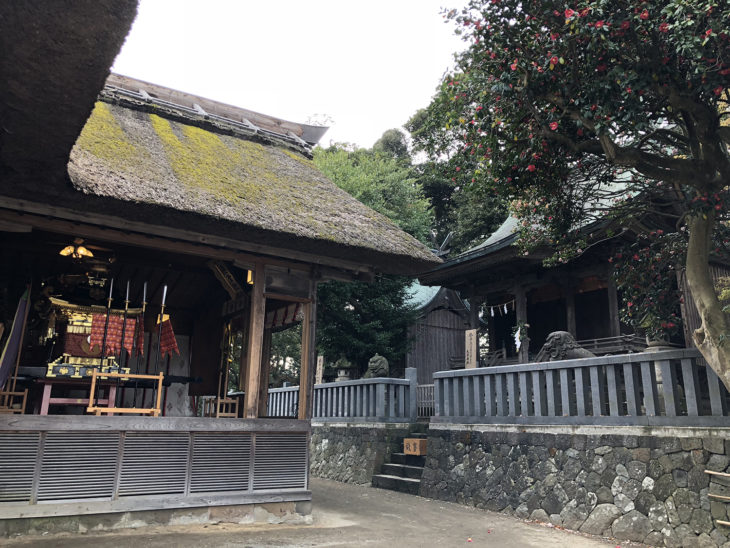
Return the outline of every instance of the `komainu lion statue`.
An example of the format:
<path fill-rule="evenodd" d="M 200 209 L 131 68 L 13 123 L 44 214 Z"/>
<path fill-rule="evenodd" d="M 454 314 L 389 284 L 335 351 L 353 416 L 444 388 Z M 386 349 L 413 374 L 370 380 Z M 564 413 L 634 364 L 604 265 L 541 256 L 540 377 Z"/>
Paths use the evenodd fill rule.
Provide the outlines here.
<path fill-rule="evenodd" d="M 572 334 L 565 331 L 557 331 L 549 334 L 545 343 L 537 355 L 536 362 L 543 362 L 595 357 L 593 353 L 579 346 Z"/>
<path fill-rule="evenodd" d="M 376 353 L 369 361 L 367 370 L 363 377 L 364 379 L 380 377 L 388 377 L 389 373 L 389 364 L 386 358 Z"/>

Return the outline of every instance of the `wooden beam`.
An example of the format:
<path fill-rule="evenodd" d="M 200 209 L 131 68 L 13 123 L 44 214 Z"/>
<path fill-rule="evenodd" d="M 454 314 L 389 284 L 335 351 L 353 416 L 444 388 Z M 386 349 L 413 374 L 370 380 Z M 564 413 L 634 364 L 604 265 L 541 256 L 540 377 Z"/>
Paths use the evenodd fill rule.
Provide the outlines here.
<path fill-rule="evenodd" d="M 245 391 L 245 402 L 244 418 L 259 418 L 259 388 L 261 376 L 261 363 L 262 357 L 266 299 L 264 295 L 265 277 L 265 266 L 259 262 L 255 267 L 254 274 L 254 283 L 252 291 L 247 356 L 247 377 Z"/>
<path fill-rule="evenodd" d="M 313 280 L 311 294 L 312 302 L 304 305 L 304 318 L 302 326 L 302 347 L 300 373 L 299 403 L 298 414 L 298 418 L 302 420 L 309 420 L 312 416 L 312 400 L 314 383 L 316 358 L 316 284 Z"/>
<path fill-rule="evenodd" d="M 358 263 L 284 248 L 272 247 L 247 241 L 128 220 L 87 211 L 83 212 L 11 198 L 3 197 L 4 208 L 0 208 L 0 220 L 46 230 L 89 238 L 98 238 L 116 242 L 181 252 L 215 259 L 236 260 L 241 264 L 252 264 L 261 260 L 284 267 L 307 271 L 309 264 L 319 264 L 343 269 L 355 272 L 368 271 L 367 267 Z"/>

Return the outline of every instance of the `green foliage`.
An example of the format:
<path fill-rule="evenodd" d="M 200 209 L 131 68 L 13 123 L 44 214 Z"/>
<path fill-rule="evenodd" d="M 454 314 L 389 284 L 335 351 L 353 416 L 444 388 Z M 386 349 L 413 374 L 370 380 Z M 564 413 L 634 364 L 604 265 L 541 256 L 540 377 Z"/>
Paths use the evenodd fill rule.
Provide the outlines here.
<path fill-rule="evenodd" d="M 301 361 L 301 344 L 302 330 L 301 323 L 297 323 L 296 325 L 287 329 L 272 334 L 270 358 L 271 362 L 270 379 L 270 387 L 278 387 L 282 386 L 283 382 L 289 382 L 295 384 L 299 383 L 299 377 Z"/>
<path fill-rule="evenodd" d="M 685 260 L 686 243 L 683 233 L 665 234 L 660 230 L 651 233 L 643 240 L 625 246 L 609 259 L 613 264 L 614 274 L 622 300 L 621 318 L 623 322 L 644 332 L 652 340 L 670 340 L 671 336 L 678 332 L 681 325 L 679 310 L 680 293 L 677 284 L 677 269 Z"/>
<path fill-rule="evenodd" d="M 479 184 L 474 176 L 462 176 L 462 158 L 458 156 L 447 157 L 437 154 L 424 163 L 414 166 L 414 171 L 426 197 L 431 201 L 438 241 L 442 241 L 449 232 L 453 232 L 452 249 L 460 252 L 483 242 L 501 223 L 507 217 L 507 205 L 505 200 L 495 192 Z M 423 145 L 429 131 L 433 131 L 436 126 L 433 116 L 436 112 L 432 108 L 430 111 L 420 110 L 407 122 L 406 127 L 411 133 L 415 140 L 417 150 L 426 151 Z"/>
<path fill-rule="evenodd" d="M 356 283 L 330 282 L 320 285 L 318 292 L 318 326 L 317 345 L 330 363 L 344 357 L 356 365 L 361 375 L 367 368 L 368 360 L 377 352 L 387 358 L 392 367 L 402 363 L 409 348 L 407 328 L 416 320 L 416 313 L 406 305 L 406 290 L 410 282 L 408 278 L 385 276 L 380 276 L 372 283 Z"/>
<path fill-rule="evenodd" d="M 400 129 L 391 129 L 384 132 L 380 139 L 373 145 L 373 152 L 379 153 L 391 156 L 394 158 L 408 162 L 410 161 L 408 146 L 405 134 Z"/>
<path fill-rule="evenodd" d="M 328 282 L 319 286 L 318 301 L 317 341 L 319 349 L 330 363 L 343 357 L 349 360 L 364 373 L 369 359 L 377 352 L 386 357 L 392 365 L 397 366 L 403 361 L 409 346 L 407 328 L 415 319 L 415 313 L 405 304 L 406 290 L 410 283 L 409 278 L 381 276 L 372 283 Z M 408 159 L 400 154 L 399 139 L 405 147 L 404 135 L 396 130 L 388 130 L 372 150 L 349 150 L 342 145 L 323 149 L 314 149 L 314 164 L 337 185 L 368 206 L 391 219 L 402 229 L 423 242 L 428 242 L 433 216 Z"/>
<path fill-rule="evenodd" d="M 558 0 L 472 0 L 464 10 L 447 12 L 469 46 L 457 59 L 458 69 L 446 77 L 429 107 L 410 127 L 415 146 L 452 171 L 447 174 L 458 188 L 478 187 L 485 196 L 495 195 L 509 201 L 512 212 L 521 219 L 520 239 L 524 253 L 543 243 L 557 250 L 552 262 L 567 262 L 592 244 L 578 228 L 603 220 L 610 236 L 651 215 L 654 226 L 682 228 L 688 216 L 713 214 L 719 223 L 727 219 L 727 183 L 730 179 L 730 132 L 727 127 L 730 80 L 730 37 L 727 33 L 730 3 L 702 0 L 581 0 L 568 5 Z"/>
<path fill-rule="evenodd" d="M 326 149 L 316 148 L 314 152 L 314 163 L 324 174 L 338 186 L 371 208 L 391 219 L 403 230 L 423 242 L 427 241 L 432 219 L 428 201 L 424 197 L 409 165 L 387 154 L 383 154 L 364 149 L 348 150 L 341 144 Z"/>

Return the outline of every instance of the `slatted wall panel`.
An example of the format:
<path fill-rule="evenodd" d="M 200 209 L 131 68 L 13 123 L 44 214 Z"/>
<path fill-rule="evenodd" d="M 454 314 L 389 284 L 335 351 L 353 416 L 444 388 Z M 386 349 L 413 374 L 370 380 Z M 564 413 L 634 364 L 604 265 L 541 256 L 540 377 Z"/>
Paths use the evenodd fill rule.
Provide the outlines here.
<path fill-rule="evenodd" d="M 45 437 L 39 481 L 37 499 L 41 501 L 88 498 L 112 498 L 120 438 L 119 433 L 48 432 Z"/>
<path fill-rule="evenodd" d="M 192 466 L 191 471 L 190 489 L 192 493 L 248 490 L 249 486 L 251 439 L 251 434 L 195 433 L 193 437 Z"/>
<path fill-rule="evenodd" d="M 179 433 L 128 433 L 125 435 L 118 496 L 161 494 L 181 494 L 185 492 L 190 435 L 186 432 Z"/>
<path fill-rule="evenodd" d="M 11 433 L 7 434 L 0 434 L 0 502 L 26 501 L 30 500 L 35 472 L 34 464 L 37 460 L 40 437 L 39 433 Z"/>
<path fill-rule="evenodd" d="M 255 457 L 253 486 L 255 490 L 282 489 L 306 489 L 308 447 L 307 442 L 307 435 L 302 433 L 280 434 L 262 434 L 256 434 L 255 443 Z"/>

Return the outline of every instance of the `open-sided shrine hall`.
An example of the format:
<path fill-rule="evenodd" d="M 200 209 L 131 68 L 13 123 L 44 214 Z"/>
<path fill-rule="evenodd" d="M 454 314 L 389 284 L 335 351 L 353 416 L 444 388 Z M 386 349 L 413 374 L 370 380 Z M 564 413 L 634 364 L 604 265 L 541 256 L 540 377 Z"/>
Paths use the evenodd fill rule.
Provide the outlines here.
<path fill-rule="evenodd" d="M 140 81 L 107 73 L 134 16 L 135 1 L 101 1 L 35 9 L 26 3 L 15 5 L 3 19 L 0 155 L 0 339 L 3 350 L 0 381 L 0 520 L 216 507 L 228 512 L 247 504 L 288 503 L 291 511 L 305 512 L 311 496 L 308 486 L 308 449 L 314 373 L 313 368 L 317 283 L 328 280 L 369 280 L 379 272 L 413 274 L 439 263 L 428 249 L 335 186 L 312 166 L 311 149 L 327 128 L 297 124 Z M 278 418 L 267 406 L 269 347 L 273 331 L 302 323 L 302 353 L 297 414 Z"/>

